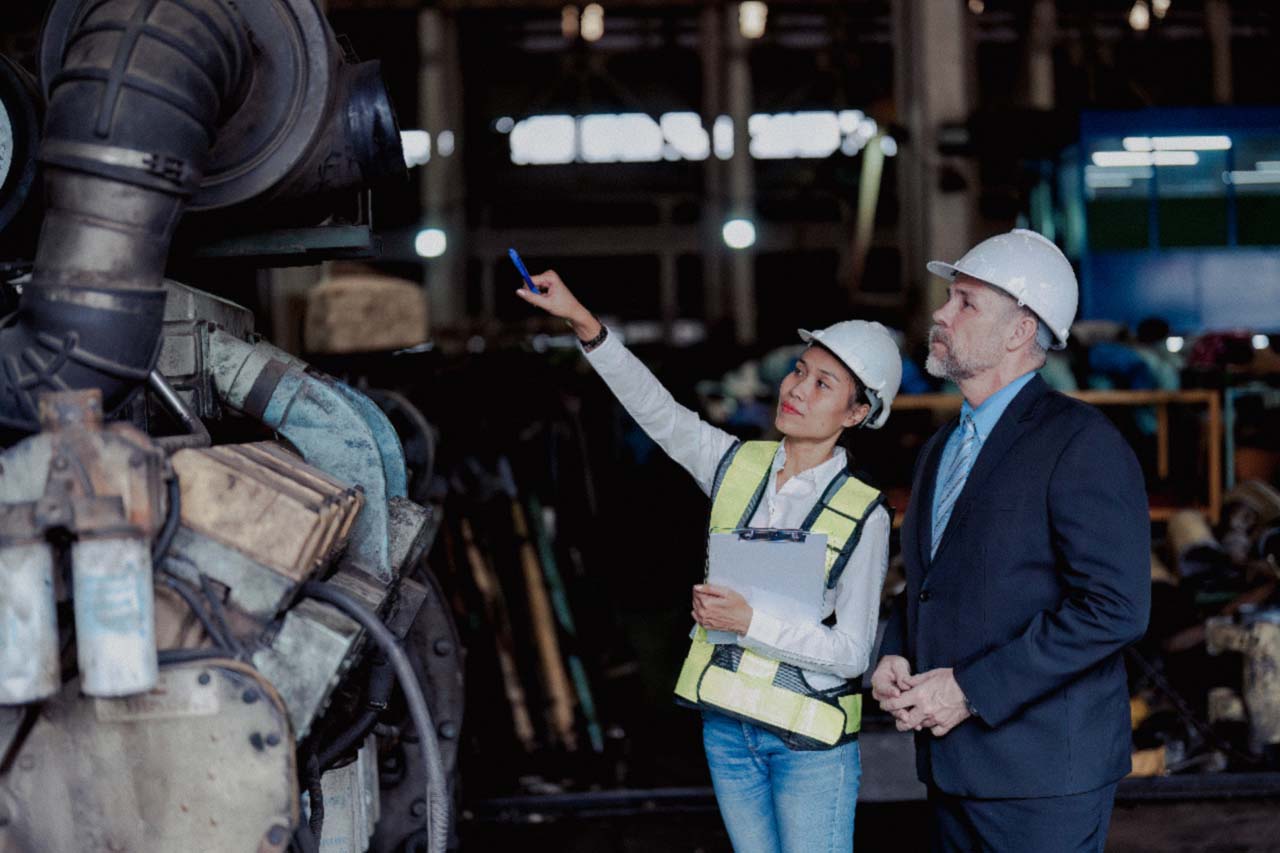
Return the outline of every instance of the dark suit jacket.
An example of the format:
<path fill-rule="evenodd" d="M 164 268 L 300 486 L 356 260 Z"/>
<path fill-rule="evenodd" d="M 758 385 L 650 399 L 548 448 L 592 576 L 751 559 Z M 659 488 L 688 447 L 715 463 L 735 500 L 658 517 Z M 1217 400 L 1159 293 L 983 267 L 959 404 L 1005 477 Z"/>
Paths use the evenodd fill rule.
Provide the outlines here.
<path fill-rule="evenodd" d="M 890 618 L 880 653 L 906 656 L 915 672 L 953 666 L 956 679 L 978 714 L 939 739 L 924 731 L 916 736 L 919 779 L 953 795 L 980 798 L 1056 796 L 1093 790 L 1123 777 L 1130 769 L 1130 715 L 1122 650 L 1145 632 L 1150 606 L 1150 525 L 1143 476 L 1131 448 L 1106 418 L 1094 408 L 1053 391 L 1036 375 L 1013 399 L 985 442 L 957 502 L 934 558 L 930 559 L 933 498 L 940 456 L 955 419 L 930 439 L 917 460 L 911 499 L 901 528 L 907 585 Z"/>

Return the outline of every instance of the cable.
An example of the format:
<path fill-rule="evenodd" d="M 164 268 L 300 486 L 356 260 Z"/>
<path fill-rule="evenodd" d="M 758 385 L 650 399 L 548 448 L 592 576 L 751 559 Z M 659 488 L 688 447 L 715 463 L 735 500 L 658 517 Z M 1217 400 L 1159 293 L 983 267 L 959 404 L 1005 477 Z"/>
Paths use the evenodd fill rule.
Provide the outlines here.
<path fill-rule="evenodd" d="M 400 642 L 372 611 L 348 593 L 334 586 L 310 580 L 303 587 L 303 594 L 334 606 L 361 625 L 389 658 L 401 685 L 418 738 L 427 777 L 428 830 L 429 838 L 428 853 L 445 853 L 449 835 L 449 795 L 436 733 L 421 685 L 409 659 Z"/>
<path fill-rule="evenodd" d="M 207 575 L 200 573 L 199 578 L 202 592 L 212 608 L 213 614 L 225 638 L 225 644 L 234 654 L 237 659 L 245 660 L 246 656 L 244 648 L 229 627 L 223 606 Z"/>
<path fill-rule="evenodd" d="M 178 479 L 176 473 L 170 477 L 167 486 L 168 505 L 164 522 L 153 544 L 151 553 L 153 566 L 157 567 L 168 552 L 173 540 L 180 522 L 181 510 L 181 493 Z"/>
<path fill-rule="evenodd" d="M 160 650 L 158 654 L 158 663 L 163 664 L 174 664 L 213 659 L 225 659 L 229 657 L 229 653 L 225 649 L 213 648 L 173 648 Z"/>
<path fill-rule="evenodd" d="M 306 825 L 311 838 L 318 843 L 322 836 L 325 814 L 325 805 L 322 778 L 323 773 L 321 764 L 315 752 L 311 750 L 308 754 L 305 764 L 307 773 L 307 787 L 309 799 L 310 813 L 309 820 Z"/>
<path fill-rule="evenodd" d="M 161 570 L 160 575 L 161 582 L 180 596 L 196 616 L 201 623 L 209 637 L 225 656 L 231 653 L 229 643 L 218 627 L 196 597 L 195 593 L 182 581 L 168 572 Z"/>

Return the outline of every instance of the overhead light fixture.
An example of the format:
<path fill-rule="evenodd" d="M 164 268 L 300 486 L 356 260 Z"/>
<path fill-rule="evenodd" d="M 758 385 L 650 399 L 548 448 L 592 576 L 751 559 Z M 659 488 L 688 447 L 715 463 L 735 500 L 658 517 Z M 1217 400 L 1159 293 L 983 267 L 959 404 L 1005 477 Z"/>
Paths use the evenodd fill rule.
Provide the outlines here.
<path fill-rule="evenodd" d="M 722 229 L 722 236 L 726 245 L 735 250 L 747 249 L 756 243 L 756 228 L 750 220 L 742 218 L 735 218 L 726 222 Z"/>
<path fill-rule="evenodd" d="M 424 258 L 437 258 L 444 254 L 447 248 L 447 239 L 444 231 L 438 228 L 426 228 L 417 233 L 414 242 L 415 253 Z"/>
<path fill-rule="evenodd" d="M 968 7 L 971 12 L 976 15 L 982 14 L 985 10 L 985 4 L 984 0 L 968 0 Z"/>
<path fill-rule="evenodd" d="M 584 8 L 581 15 L 579 28 L 582 38 L 589 42 L 596 42 L 604 35 L 604 9 L 599 3 L 591 3 Z"/>
<path fill-rule="evenodd" d="M 1134 31 L 1143 32 L 1149 29 L 1150 23 L 1150 12 L 1145 0 L 1136 0 L 1128 15 L 1128 23 Z"/>
<path fill-rule="evenodd" d="M 567 5 L 562 8 L 561 15 L 561 27 L 562 35 L 565 39 L 570 40 L 576 39 L 579 33 L 579 17 L 580 15 L 578 7 L 574 5 Z"/>
<path fill-rule="evenodd" d="M 1223 173 L 1224 183 L 1236 185 L 1259 185 L 1280 184 L 1280 171 L 1269 171 L 1260 169 L 1255 171 L 1241 170 L 1228 171 Z"/>
<path fill-rule="evenodd" d="M 893 137 L 886 134 L 879 137 L 879 143 L 881 150 L 885 157 L 894 157 L 898 151 L 898 145 Z"/>
<path fill-rule="evenodd" d="M 1270 345 L 1270 337 L 1264 334 L 1254 334 L 1252 337 L 1252 344 L 1255 350 L 1267 349 Z"/>
<path fill-rule="evenodd" d="M 1092 153 L 1092 161 L 1094 165 L 1102 167 L 1165 166 L 1193 166 L 1199 162 L 1199 156 L 1193 151 L 1156 151 L 1152 152 L 1134 151 L 1101 151 Z"/>
<path fill-rule="evenodd" d="M 1163 19 L 1167 13 L 1171 5 L 1171 0 L 1151 0 L 1151 11 L 1157 19 Z"/>
<path fill-rule="evenodd" d="M 758 0 L 746 0 L 739 4 L 739 27 L 741 35 L 748 39 L 760 39 L 764 34 L 766 29 L 768 10 L 767 4 Z"/>
<path fill-rule="evenodd" d="M 1185 342 L 1183 337 L 1179 336 L 1168 336 L 1165 342 L 1167 350 L 1172 353 L 1178 353 L 1183 349 Z"/>
<path fill-rule="evenodd" d="M 1125 151 L 1189 151 L 1212 150 L 1229 150 L 1232 146 L 1231 137 L 1224 135 L 1188 135 L 1184 136 L 1162 136 L 1148 137 L 1144 136 L 1126 137 L 1121 141 Z"/>
<path fill-rule="evenodd" d="M 515 122 L 513 118 L 509 116 L 501 116 L 495 120 L 494 127 L 497 132 L 504 134 L 510 133 L 515 128 Z"/>
<path fill-rule="evenodd" d="M 439 154 L 443 157 L 450 157 L 455 148 L 455 137 L 453 131 L 449 130 L 443 130 L 438 133 L 436 143 L 436 148 Z"/>

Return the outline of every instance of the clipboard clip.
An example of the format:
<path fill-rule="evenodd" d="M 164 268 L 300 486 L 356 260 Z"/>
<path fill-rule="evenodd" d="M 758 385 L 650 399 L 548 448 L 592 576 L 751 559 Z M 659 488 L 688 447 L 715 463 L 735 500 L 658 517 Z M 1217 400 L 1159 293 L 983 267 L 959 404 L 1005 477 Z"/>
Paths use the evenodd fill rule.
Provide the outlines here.
<path fill-rule="evenodd" d="M 810 532 L 802 529 L 749 528 L 740 528 L 732 531 L 740 540 L 747 541 L 790 542 L 801 543 L 805 541 Z"/>

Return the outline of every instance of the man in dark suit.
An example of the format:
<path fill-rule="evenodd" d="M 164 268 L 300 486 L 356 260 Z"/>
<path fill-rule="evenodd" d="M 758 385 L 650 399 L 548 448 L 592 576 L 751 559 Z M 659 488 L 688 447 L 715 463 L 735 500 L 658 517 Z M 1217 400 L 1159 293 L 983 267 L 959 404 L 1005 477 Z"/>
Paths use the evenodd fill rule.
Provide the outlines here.
<path fill-rule="evenodd" d="M 1145 632 L 1150 607 L 1148 506 L 1141 472 L 1131 448 L 1098 410 L 1052 391 L 1037 374 L 1049 347 L 1064 347 L 1077 302 L 1077 284 L 1069 263 L 1048 239 L 1020 229 L 982 242 L 954 264 L 929 263 L 930 271 L 950 279 L 948 300 L 933 316 L 927 370 L 957 383 L 965 399 L 961 415 L 931 438 L 917 459 L 912 495 L 901 530 L 908 588 L 895 605 L 872 679 L 873 696 L 895 716 L 899 730 L 915 730 L 918 776 L 928 787 L 933 851 L 1103 851 L 1117 782 L 1130 771 L 1130 718 L 1122 650 Z"/>

